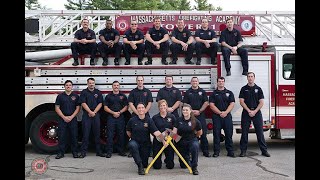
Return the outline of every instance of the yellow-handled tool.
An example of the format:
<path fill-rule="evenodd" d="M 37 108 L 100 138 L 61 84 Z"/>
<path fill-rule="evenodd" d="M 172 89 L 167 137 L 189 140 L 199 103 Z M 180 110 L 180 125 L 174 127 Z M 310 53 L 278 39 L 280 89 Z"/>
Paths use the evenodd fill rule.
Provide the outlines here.
<path fill-rule="evenodd" d="M 192 174 L 192 170 L 191 168 L 179 152 L 171 141 L 172 141 L 172 137 L 171 136 L 167 136 L 167 138 L 166 143 L 167 143 L 172 146 L 172 147 L 177 154 L 186 166 L 191 174 Z M 164 145 L 160 150 L 155 157 L 148 166 L 145 172 L 147 175 L 151 167 L 154 163 L 156 160 L 160 155 L 166 147 Z"/>

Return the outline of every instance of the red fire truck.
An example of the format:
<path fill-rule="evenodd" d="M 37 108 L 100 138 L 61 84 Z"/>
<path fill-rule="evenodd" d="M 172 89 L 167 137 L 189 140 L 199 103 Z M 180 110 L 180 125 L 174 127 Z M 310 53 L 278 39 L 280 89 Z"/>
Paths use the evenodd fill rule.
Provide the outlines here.
<path fill-rule="evenodd" d="M 130 65 L 124 65 L 124 57 L 121 58 L 119 66 L 113 66 L 113 57 L 109 58 L 109 66 L 102 66 L 102 58 L 97 56 L 95 66 L 90 66 L 88 55 L 81 56 L 81 64 L 77 66 L 71 66 L 73 61 L 69 47 L 75 31 L 80 28 L 79 21 L 85 17 L 89 18 L 91 28 L 97 33 L 104 27 L 105 19 L 110 18 L 115 21 L 114 26 L 123 34 L 132 19 L 138 20 L 139 27 L 145 32 L 150 27 L 155 16 L 160 16 L 163 26 L 171 33 L 177 19 L 183 18 L 187 27 L 193 32 L 198 29 L 202 18 L 209 18 L 209 27 L 215 30 L 218 35 L 225 27 L 225 18 L 230 17 L 235 19 L 235 28 L 241 30 L 244 45 L 249 51 L 249 71 L 253 71 L 256 75 L 256 84 L 260 86 L 264 92 L 265 98 L 265 103 L 262 110 L 264 124 L 263 129 L 270 132 L 270 138 L 289 139 L 295 139 L 295 37 L 294 33 L 295 21 L 294 12 L 266 12 L 250 14 L 246 12 L 234 12 L 230 13 L 216 12 L 166 11 L 164 15 L 162 11 L 143 12 L 109 11 L 26 11 L 26 21 L 32 19 L 37 21 L 39 26 L 38 33 L 26 32 L 25 95 L 25 143 L 28 143 L 30 137 L 33 148 L 39 152 L 50 153 L 57 151 L 57 122 L 58 116 L 54 110 L 54 103 L 58 94 L 64 91 L 63 82 L 68 79 L 74 81 L 74 92 L 79 93 L 86 88 L 86 79 L 93 76 L 96 80 L 96 87 L 105 95 L 112 91 L 111 84 L 116 80 L 120 82 L 122 92 L 128 95 L 131 90 L 136 87 L 136 75 L 143 75 L 145 80 L 144 85 L 151 90 L 154 100 L 159 89 L 164 86 L 164 77 L 169 74 L 173 75 L 174 85 L 184 93 L 190 86 L 190 81 L 193 76 L 198 76 L 200 83 L 200 87 L 206 90 L 208 97 L 216 86 L 216 78 L 223 75 L 226 79 L 225 86 L 235 94 L 236 102 L 232 112 L 234 127 L 237 133 L 241 132 L 240 124 L 242 108 L 239 103 L 238 97 L 241 87 L 247 83 L 246 76 L 242 76 L 242 69 L 240 57 L 236 55 L 231 55 L 232 76 L 226 76 L 222 53 L 218 52 L 216 65 L 211 65 L 208 57 L 204 57 L 201 65 L 193 65 L 185 64 L 181 55 L 176 65 L 162 65 L 160 56 L 154 55 L 153 66 L 137 65 L 137 57 L 133 57 Z M 206 110 L 207 120 L 207 126 L 210 131 L 213 127 L 211 118 L 212 114 L 209 106 Z M 105 128 L 106 120 L 103 114 L 101 120 L 102 125 L 101 142 L 105 144 Z M 150 111 L 151 116 L 157 113 L 157 106 L 154 102 Z M 78 121 L 81 121 L 82 110 L 78 115 Z M 33 51 L 41 48 L 45 47 L 46 51 Z M 253 124 L 250 128 L 250 132 L 254 132 Z M 81 127 L 78 132 L 81 136 Z M 168 58 L 169 63 L 172 58 Z"/>

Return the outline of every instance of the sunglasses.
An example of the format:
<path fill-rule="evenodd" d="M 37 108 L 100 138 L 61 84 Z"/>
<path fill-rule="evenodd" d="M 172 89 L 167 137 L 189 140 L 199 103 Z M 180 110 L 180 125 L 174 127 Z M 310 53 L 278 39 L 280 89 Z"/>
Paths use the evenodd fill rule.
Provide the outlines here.
<path fill-rule="evenodd" d="M 133 25 L 138 25 L 136 24 L 130 24 Z"/>

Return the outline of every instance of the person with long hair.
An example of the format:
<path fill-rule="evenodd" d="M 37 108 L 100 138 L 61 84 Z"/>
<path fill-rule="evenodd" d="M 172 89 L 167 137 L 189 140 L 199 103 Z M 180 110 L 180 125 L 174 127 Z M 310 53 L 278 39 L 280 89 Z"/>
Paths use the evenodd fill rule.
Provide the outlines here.
<path fill-rule="evenodd" d="M 164 146 L 168 145 L 165 140 L 164 137 L 159 130 L 158 130 L 153 121 L 150 117 L 146 115 L 146 108 L 144 103 L 140 102 L 141 103 L 138 103 L 136 108 L 137 110 L 137 116 L 133 116 L 128 122 L 126 128 L 127 135 L 131 138 L 128 144 L 128 147 L 131 153 L 134 160 L 138 167 L 138 174 L 141 175 L 145 175 L 145 171 L 144 170 L 148 165 L 149 152 L 151 147 L 150 134 L 151 133 L 155 136 L 162 142 Z"/>
<path fill-rule="evenodd" d="M 177 146 L 180 153 L 186 161 L 191 167 L 194 175 L 198 175 L 199 173 L 197 169 L 198 163 L 199 144 L 198 137 L 202 135 L 202 127 L 200 122 L 193 114 L 191 106 L 188 104 L 184 103 L 182 107 L 182 114 L 183 116 L 178 118 L 178 119 L 174 125 L 173 132 L 173 134 L 178 134 L 182 138 L 177 142 Z M 182 168 L 186 168 L 186 167 L 183 163 L 183 162 L 179 157 L 180 167 Z M 192 157 L 190 163 L 190 152 Z"/>
<path fill-rule="evenodd" d="M 163 133 L 167 133 L 165 129 L 173 129 L 173 126 L 176 120 L 175 116 L 172 114 L 167 112 L 168 106 L 168 104 L 166 100 L 163 99 L 159 101 L 158 102 L 159 113 L 153 116 L 152 119 L 154 122 L 159 131 L 163 134 Z M 166 163 L 166 168 L 171 169 L 174 167 L 174 152 L 173 148 L 170 146 L 165 149 L 164 150 L 165 158 L 164 162 Z M 159 142 L 156 138 L 153 138 L 153 159 L 156 156 L 163 146 L 163 143 Z M 160 169 L 162 165 L 162 154 L 160 154 L 160 155 L 156 161 L 154 162 L 153 167 L 155 169 Z"/>

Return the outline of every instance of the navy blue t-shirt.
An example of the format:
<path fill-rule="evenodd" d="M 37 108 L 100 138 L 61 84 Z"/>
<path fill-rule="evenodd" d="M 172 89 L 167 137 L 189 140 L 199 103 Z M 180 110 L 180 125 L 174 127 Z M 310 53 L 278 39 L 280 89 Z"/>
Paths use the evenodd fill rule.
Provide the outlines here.
<path fill-rule="evenodd" d="M 126 95 L 120 92 L 118 93 L 120 94 L 114 94 L 112 91 L 111 93 L 105 96 L 105 97 L 104 105 L 109 107 L 108 108 L 115 112 L 118 112 L 126 106 L 128 105 L 128 101 Z"/>
<path fill-rule="evenodd" d="M 132 33 L 131 29 L 130 29 L 126 31 L 123 37 L 123 38 L 127 38 L 128 41 L 138 41 L 142 39 L 144 39 L 144 35 L 141 31 L 137 29 L 138 30 L 134 33 Z"/>
<path fill-rule="evenodd" d="M 166 129 L 167 128 L 172 130 L 175 123 L 176 119 L 174 115 L 170 114 L 167 113 L 167 115 L 164 119 L 160 114 L 160 113 L 157 114 L 152 117 L 152 121 L 153 120 L 155 125 L 160 132 L 164 132 Z"/>
<path fill-rule="evenodd" d="M 196 29 L 195 36 L 196 37 L 198 37 L 203 40 L 212 40 L 213 38 L 217 38 L 215 31 L 212 31 L 214 30 L 208 28 L 207 30 L 203 30 L 202 28 L 197 30 Z"/>
<path fill-rule="evenodd" d="M 146 116 L 145 117 L 142 121 L 139 117 L 140 116 L 133 116 L 128 122 L 126 126 L 126 131 L 130 131 L 131 133 L 131 139 L 136 141 L 139 143 L 145 143 L 149 144 L 151 143 L 150 138 L 150 133 L 153 133 L 158 130 L 153 121 L 150 117 Z"/>
<path fill-rule="evenodd" d="M 90 29 L 88 29 L 85 33 L 83 29 L 78 29 L 80 30 L 77 30 L 74 36 L 74 38 L 79 39 L 77 40 L 85 39 L 89 40 L 96 39 L 96 36 L 94 31 Z"/>
<path fill-rule="evenodd" d="M 136 108 L 139 102 L 145 103 L 144 104 L 146 107 L 148 103 L 149 102 L 153 102 L 152 94 L 150 90 L 146 88 L 144 88 L 141 90 L 137 88 L 136 88 L 132 90 L 131 91 L 128 98 L 128 102 L 132 102 Z"/>
<path fill-rule="evenodd" d="M 243 98 L 244 99 L 244 103 L 247 105 L 250 110 L 253 110 L 257 108 L 260 99 L 264 99 L 264 97 L 263 92 L 261 88 L 255 84 L 255 85 L 251 87 L 247 84 L 248 85 L 243 86 L 240 91 L 239 98 Z"/>
<path fill-rule="evenodd" d="M 168 107 L 172 107 L 177 101 L 182 101 L 182 97 L 181 93 L 179 89 L 175 87 L 167 88 L 166 86 L 162 88 L 161 88 L 158 93 L 156 98 L 156 102 L 157 101 L 164 99 L 167 101 L 168 105 Z"/>
<path fill-rule="evenodd" d="M 174 125 L 175 129 L 176 127 L 178 131 L 177 132 L 178 135 L 181 136 L 181 140 L 179 141 L 189 141 L 195 138 L 196 138 L 195 130 L 196 131 L 198 131 L 202 129 L 202 127 L 200 121 L 196 119 L 196 125 L 194 130 L 192 130 L 192 126 L 191 119 L 187 120 L 184 119 L 184 117 L 179 117 Z"/>
<path fill-rule="evenodd" d="M 183 99 L 183 103 L 187 103 L 187 104 L 191 105 L 192 109 L 195 110 L 200 110 L 204 102 L 208 101 L 208 97 L 207 96 L 206 91 L 199 87 L 198 89 L 192 89 L 192 87 L 190 87 L 186 92 Z"/>
<path fill-rule="evenodd" d="M 210 95 L 209 100 L 210 103 L 214 103 L 217 108 L 221 111 L 226 111 L 231 102 L 235 102 L 235 100 L 233 92 L 225 88 L 224 90 L 217 90 L 219 89 L 214 90 L 212 94 Z"/>
<path fill-rule="evenodd" d="M 60 94 L 56 97 L 55 105 L 59 105 L 60 109 L 65 116 L 69 116 L 73 114 L 76 109 L 77 106 L 80 106 L 79 100 L 79 96 L 75 93 L 73 92 L 72 91 L 70 95 L 68 95 L 64 92 Z"/>
<path fill-rule="evenodd" d="M 117 31 L 117 30 L 113 28 L 109 29 L 106 28 L 99 31 L 99 37 L 102 36 L 104 37 L 106 41 L 112 40 L 116 40 L 115 39 L 116 36 L 120 36 L 119 31 Z"/>
<path fill-rule="evenodd" d="M 94 110 L 99 103 L 103 103 L 103 99 L 102 94 L 98 89 L 94 89 L 93 91 L 88 90 L 88 88 L 84 89 L 83 89 L 80 95 L 80 103 L 86 103 L 92 112 Z M 83 109 L 83 112 L 86 113 L 87 113 L 87 111 Z"/>
<path fill-rule="evenodd" d="M 180 30 L 176 27 L 172 32 L 172 37 L 174 37 L 178 40 L 182 41 L 186 43 L 191 35 L 191 31 L 189 29 L 185 28 L 181 31 L 178 31 Z"/>
<path fill-rule="evenodd" d="M 168 32 L 168 31 L 162 27 L 161 26 L 159 30 L 155 29 L 155 27 L 153 27 L 148 30 L 148 31 L 150 35 L 150 36 L 154 41 L 158 41 L 162 39 L 163 39 L 164 35 L 169 33 Z"/>
<path fill-rule="evenodd" d="M 229 31 L 227 27 L 226 29 L 224 29 L 221 33 L 221 35 L 219 41 L 220 43 L 225 42 L 229 45 L 232 46 L 237 46 L 239 41 L 243 41 L 242 37 L 241 36 L 240 31 L 234 28 L 233 29 L 232 31 Z"/>

